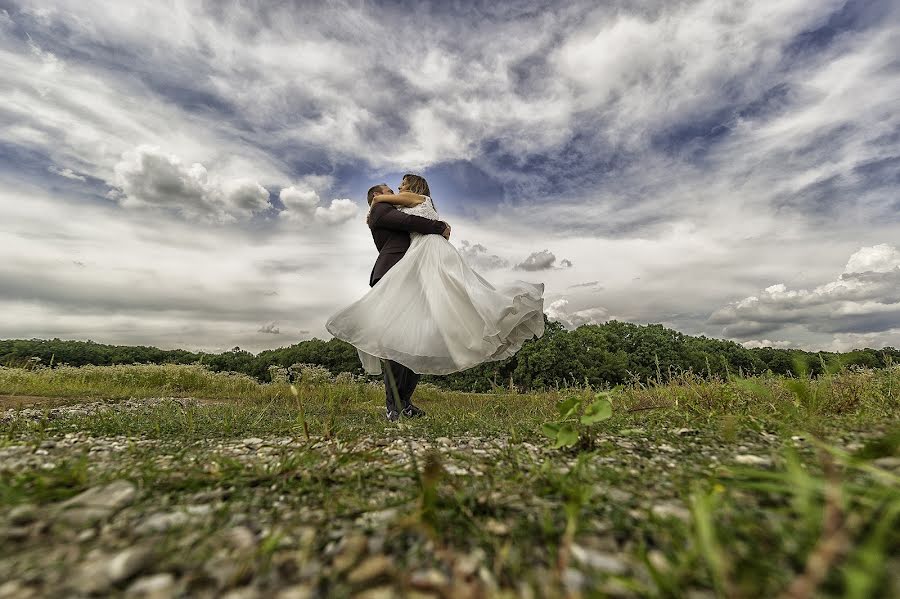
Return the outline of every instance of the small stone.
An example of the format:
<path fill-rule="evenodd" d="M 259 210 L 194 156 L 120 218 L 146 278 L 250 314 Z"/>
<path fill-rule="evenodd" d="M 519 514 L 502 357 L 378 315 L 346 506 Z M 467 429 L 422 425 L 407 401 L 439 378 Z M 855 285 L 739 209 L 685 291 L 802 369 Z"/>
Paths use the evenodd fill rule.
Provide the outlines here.
<path fill-rule="evenodd" d="M 218 588 L 222 589 L 229 588 L 236 585 L 248 582 L 253 574 L 252 568 L 238 560 L 223 555 L 219 555 L 207 561 L 203 567 L 203 571 L 212 579 L 216 582 Z"/>
<path fill-rule="evenodd" d="M 246 586 L 241 588 L 232 590 L 222 595 L 220 599 L 257 599 L 261 596 L 258 590 L 251 586 Z"/>
<path fill-rule="evenodd" d="M 693 436 L 698 434 L 698 431 L 696 429 L 684 428 L 680 428 L 675 432 L 679 436 Z"/>
<path fill-rule="evenodd" d="M 125 597 L 129 599 L 172 599 L 175 595 L 175 580 L 173 575 L 169 573 L 162 573 L 139 578 L 132 583 L 125 592 Z"/>
<path fill-rule="evenodd" d="M 81 564 L 72 581 L 72 584 L 75 589 L 85 594 L 98 594 L 102 593 L 110 588 L 111 582 L 108 577 L 106 560 L 101 557 L 96 556 Z"/>
<path fill-rule="evenodd" d="M 131 578 L 143 571 L 153 562 L 154 556 L 152 551 L 146 547 L 131 547 L 117 554 L 109 561 L 106 571 L 107 576 L 112 584 L 118 584 Z"/>
<path fill-rule="evenodd" d="M 509 526 L 504 523 L 494 519 L 490 519 L 485 522 L 484 526 L 485 530 L 490 533 L 499 536 L 506 536 L 509 532 Z"/>
<path fill-rule="evenodd" d="M 76 506 L 86 506 L 116 510 L 120 509 L 132 503 L 136 495 L 137 490 L 134 484 L 123 480 L 119 480 L 106 485 L 91 488 L 63 502 L 59 507 L 66 508 Z"/>
<path fill-rule="evenodd" d="M 242 444 L 250 448 L 257 448 L 263 445 L 264 443 L 263 439 L 253 437 L 251 438 L 247 438 L 242 441 Z"/>
<path fill-rule="evenodd" d="M 386 555 L 376 555 L 366 559 L 353 570 L 349 574 L 347 579 L 351 584 L 360 585 L 368 584 L 382 578 L 389 577 L 393 569 L 391 560 Z"/>
<path fill-rule="evenodd" d="M 399 596 L 391 586 L 380 586 L 363 591 L 354 595 L 353 594 L 354 599 L 393 599 Z"/>
<path fill-rule="evenodd" d="M 188 522 L 191 518 L 184 512 L 178 511 L 167 513 L 157 513 L 148 517 L 135 528 L 135 532 L 139 534 L 155 533 L 164 532 L 170 529 L 182 526 Z"/>
<path fill-rule="evenodd" d="M 613 555 L 582 547 L 576 544 L 571 544 L 571 553 L 573 558 L 584 566 L 604 573 L 616 575 L 622 575 L 626 573 L 628 569 L 627 564 L 620 559 Z"/>
<path fill-rule="evenodd" d="M 562 582 L 568 593 L 572 595 L 579 596 L 586 583 L 586 578 L 584 574 L 575 568 L 567 568 L 562 575 Z"/>
<path fill-rule="evenodd" d="M 610 488 L 602 491 L 607 498 L 618 504 L 625 504 L 630 502 L 633 498 L 633 494 L 617 488 Z"/>
<path fill-rule="evenodd" d="M 750 454 L 742 454 L 735 456 L 734 461 L 739 464 L 753 466 L 762 466 L 760 467 L 770 466 L 772 463 L 770 459 L 765 457 L 762 457 Z"/>
<path fill-rule="evenodd" d="M 481 561 L 484 557 L 483 553 L 476 550 L 470 554 L 459 557 L 454 565 L 454 572 L 457 577 L 464 578 L 474 575 L 477 571 Z"/>
<path fill-rule="evenodd" d="M 10 541 L 20 541 L 26 539 L 30 534 L 30 528 L 27 526 L 12 526 L 5 528 L 0 528 L 0 538 Z"/>
<path fill-rule="evenodd" d="M 107 519 L 124 507 L 132 503 L 137 493 L 136 488 L 133 484 L 127 481 L 116 481 L 110 484 L 91 488 L 78 495 L 63 502 L 58 506 L 60 521 L 73 526 L 88 526 Z"/>
<path fill-rule="evenodd" d="M 24 585 L 21 581 L 11 580 L 0 585 L 0 599 L 31 599 L 38 596 L 35 590 Z"/>
<path fill-rule="evenodd" d="M 357 534 L 351 534 L 344 538 L 333 561 L 333 568 L 336 573 L 341 573 L 349 569 L 356 564 L 366 551 L 368 542 L 365 536 Z"/>
<path fill-rule="evenodd" d="M 239 551 L 246 551 L 251 550 L 256 547 L 256 538 L 253 532 L 247 526 L 237 526 L 224 531 L 224 541 L 231 547 Z"/>
<path fill-rule="evenodd" d="M 679 504 L 675 503 L 662 503 L 653 506 L 651 510 L 653 515 L 659 518 L 674 518 L 687 523 L 690 519 L 690 513 L 686 508 Z"/>
<path fill-rule="evenodd" d="M 877 467 L 889 470 L 900 470 L 900 457 L 896 456 L 886 456 L 874 460 L 873 463 Z"/>
<path fill-rule="evenodd" d="M 23 504 L 17 506 L 11 510 L 8 516 L 9 523 L 15 526 L 19 526 L 29 524 L 35 521 L 38 513 L 36 507 L 30 504 Z"/>
<path fill-rule="evenodd" d="M 439 570 L 433 568 L 428 570 L 414 572 L 410 578 L 410 585 L 415 588 L 423 590 L 432 590 L 439 591 L 445 588 L 449 582 L 447 576 Z"/>
<path fill-rule="evenodd" d="M 660 573 L 668 573 L 671 569 L 671 565 L 668 559 L 662 551 L 655 549 L 653 549 L 647 552 L 647 558 L 651 565 Z"/>
<path fill-rule="evenodd" d="M 275 597 L 278 599 L 312 599 L 314 596 L 314 587 L 307 585 L 295 585 L 281 590 Z"/>

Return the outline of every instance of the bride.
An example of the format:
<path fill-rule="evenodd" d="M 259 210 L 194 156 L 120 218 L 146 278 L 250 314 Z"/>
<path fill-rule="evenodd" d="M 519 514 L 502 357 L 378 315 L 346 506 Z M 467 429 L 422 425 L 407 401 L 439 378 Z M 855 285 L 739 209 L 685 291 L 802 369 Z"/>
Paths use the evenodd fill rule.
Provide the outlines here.
<path fill-rule="evenodd" d="M 361 298 L 333 315 L 326 323 L 326 329 L 334 336 L 350 343 L 357 348 L 364 370 L 371 375 L 382 373 L 381 360 L 393 360 L 420 374 L 447 374 L 467 369 L 484 362 L 504 359 L 515 354 L 527 339 L 543 336 L 543 283 L 514 282 L 504 286 L 494 286 L 471 268 L 445 236 L 410 232 L 410 245 L 404 256 Z M 393 204 L 402 212 L 434 220 L 440 220 L 425 181 L 422 177 L 410 177 L 412 183 L 405 178 L 399 194 L 375 195 L 370 208 L 381 202 Z"/>

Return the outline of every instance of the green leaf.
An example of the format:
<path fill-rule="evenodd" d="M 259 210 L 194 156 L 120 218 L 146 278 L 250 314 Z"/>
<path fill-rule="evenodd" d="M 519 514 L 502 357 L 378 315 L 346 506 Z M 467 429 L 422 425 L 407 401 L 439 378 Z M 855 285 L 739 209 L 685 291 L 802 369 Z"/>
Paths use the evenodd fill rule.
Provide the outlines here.
<path fill-rule="evenodd" d="M 581 418 L 581 424 L 590 425 L 608 419 L 612 416 L 612 405 L 610 401 L 604 397 L 599 397 L 587 407 Z"/>
<path fill-rule="evenodd" d="M 543 434 L 553 439 L 556 439 L 560 430 L 561 424 L 557 422 L 548 422 L 542 425 L 542 430 Z"/>
<path fill-rule="evenodd" d="M 566 419 L 574 413 L 580 401 L 579 397 L 573 396 L 557 405 L 558 411 L 562 419 Z"/>
<path fill-rule="evenodd" d="M 577 432 L 571 424 L 563 424 L 558 431 L 554 448 L 567 447 L 571 447 L 577 443 L 579 437 Z"/>

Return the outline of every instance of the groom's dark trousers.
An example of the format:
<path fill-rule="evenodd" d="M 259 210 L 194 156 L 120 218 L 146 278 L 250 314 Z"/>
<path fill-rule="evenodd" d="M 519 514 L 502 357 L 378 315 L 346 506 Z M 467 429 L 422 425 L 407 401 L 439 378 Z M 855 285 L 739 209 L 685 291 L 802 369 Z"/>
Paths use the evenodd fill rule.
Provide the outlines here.
<path fill-rule="evenodd" d="M 376 203 L 370 211 L 368 222 L 379 255 L 371 272 L 369 284 L 374 287 L 383 276 L 404 256 L 410 245 L 409 231 L 425 234 L 442 234 L 448 225 L 444 222 L 425 218 L 405 213 L 388 203 Z M 397 411 L 409 405 L 420 375 L 403 365 L 389 360 L 382 360 L 382 364 L 386 393 L 386 406 L 388 411 Z"/>

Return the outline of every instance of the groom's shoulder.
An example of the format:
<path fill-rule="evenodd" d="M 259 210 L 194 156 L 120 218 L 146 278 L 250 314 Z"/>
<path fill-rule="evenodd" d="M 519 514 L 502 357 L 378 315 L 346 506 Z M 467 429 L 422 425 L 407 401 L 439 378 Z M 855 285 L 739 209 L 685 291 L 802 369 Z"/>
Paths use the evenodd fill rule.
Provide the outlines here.
<path fill-rule="evenodd" d="M 382 216 L 386 213 L 392 211 L 397 210 L 396 206 L 386 203 L 382 203 L 380 202 L 371 208 L 370 215 L 375 218 L 369 220 L 374 223 L 376 219 Z"/>

